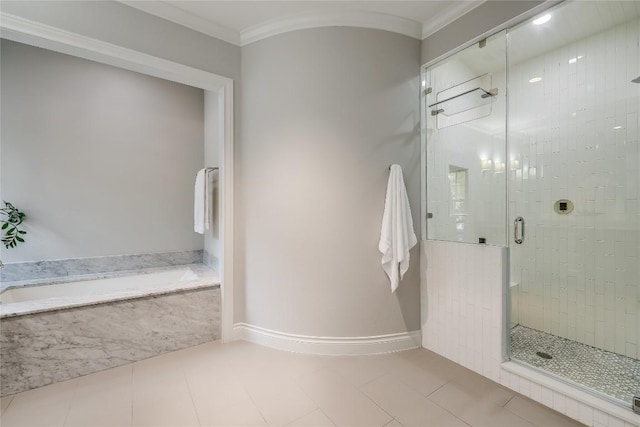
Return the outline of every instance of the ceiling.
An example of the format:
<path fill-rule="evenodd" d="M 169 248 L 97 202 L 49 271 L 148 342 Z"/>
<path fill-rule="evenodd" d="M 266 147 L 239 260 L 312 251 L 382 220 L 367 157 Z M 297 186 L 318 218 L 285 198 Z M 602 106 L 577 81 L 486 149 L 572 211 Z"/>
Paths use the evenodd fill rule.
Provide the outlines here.
<path fill-rule="evenodd" d="M 441 0 L 411 1 L 396 0 L 388 1 L 353 1 L 345 0 L 331 1 L 305 0 L 271 1 L 267 0 L 251 1 L 238 0 L 232 1 L 153 0 L 149 1 L 131 0 L 119 0 L 124 4 L 212 36 L 240 46 L 280 33 L 300 29 L 327 26 L 351 26 L 382 29 L 395 32 L 419 39 L 423 39 L 486 1 L 484 0 Z"/>

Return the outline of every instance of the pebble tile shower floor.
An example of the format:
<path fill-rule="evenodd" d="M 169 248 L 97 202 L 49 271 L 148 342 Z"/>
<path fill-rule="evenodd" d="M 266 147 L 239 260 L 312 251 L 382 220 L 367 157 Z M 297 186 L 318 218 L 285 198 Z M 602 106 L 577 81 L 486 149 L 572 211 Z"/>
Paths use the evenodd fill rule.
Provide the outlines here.
<path fill-rule="evenodd" d="M 518 325 L 511 330 L 511 358 L 521 361 L 577 383 L 598 391 L 630 404 L 633 396 L 640 396 L 640 361 L 550 334 Z M 549 354 L 552 358 L 546 359 L 537 355 L 538 351 Z"/>
<path fill-rule="evenodd" d="M 103 426 L 115 427 L 132 426 L 277 426 L 496 427 L 567 427 L 581 424 L 433 353 L 423 349 L 418 349 L 377 356 L 326 357 L 283 352 L 241 341 L 226 344 L 208 343 L 0 399 L 2 427 L 25 426 L 80 426 L 84 427 Z"/>

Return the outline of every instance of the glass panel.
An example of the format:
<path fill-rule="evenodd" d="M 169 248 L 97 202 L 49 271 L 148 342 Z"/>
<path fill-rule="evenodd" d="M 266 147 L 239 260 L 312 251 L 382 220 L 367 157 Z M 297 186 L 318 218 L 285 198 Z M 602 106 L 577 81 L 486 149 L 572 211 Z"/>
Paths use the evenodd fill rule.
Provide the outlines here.
<path fill-rule="evenodd" d="M 569 2 L 541 14 L 546 19 L 529 21 L 509 32 L 509 209 L 510 225 L 519 216 L 524 217 L 526 233 L 523 244 L 515 244 L 511 235 L 511 357 L 608 396 L 612 400 L 629 407 L 633 395 L 640 395 L 640 316 L 640 214 L 638 200 L 640 154 L 638 143 L 640 84 L 632 81 L 640 76 L 639 55 L 640 2 Z"/>
<path fill-rule="evenodd" d="M 427 69 L 423 76 L 425 89 L 431 88 L 425 99 L 425 114 L 427 194 L 427 238 L 432 239 L 476 243 L 483 237 L 488 244 L 506 245 L 505 223 L 506 219 L 505 137 L 506 92 L 505 81 L 505 34 L 502 32 L 488 39 L 482 48 L 476 44 Z"/>
<path fill-rule="evenodd" d="M 492 83 L 491 74 L 489 73 L 436 93 L 436 103 L 429 105 L 430 114 L 436 116 L 436 125 L 438 129 L 478 119 L 490 115 L 492 110 L 491 107 L 497 91 L 492 89 Z"/>

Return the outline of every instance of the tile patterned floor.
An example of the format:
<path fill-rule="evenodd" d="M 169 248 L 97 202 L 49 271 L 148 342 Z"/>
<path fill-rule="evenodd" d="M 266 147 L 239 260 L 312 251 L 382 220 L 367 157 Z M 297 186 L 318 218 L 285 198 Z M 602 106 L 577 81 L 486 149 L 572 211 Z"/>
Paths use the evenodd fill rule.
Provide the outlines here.
<path fill-rule="evenodd" d="M 511 358 L 545 370 L 551 373 L 583 385 L 630 404 L 633 396 L 640 396 L 640 361 L 553 335 L 518 325 L 511 330 Z M 545 359 L 536 355 L 537 351 L 551 355 L 553 359 Z"/>
<path fill-rule="evenodd" d="M 579 426 L 579 423 L 464 368 L 427 350 L 419 349 L 378 356 L 324 357 L 283 352 L 240 341 L 227 344 L 209 343 L 0 399 L 2 427 L 23 426 L 110 426 L 290 426 L 485 427 Z"/>

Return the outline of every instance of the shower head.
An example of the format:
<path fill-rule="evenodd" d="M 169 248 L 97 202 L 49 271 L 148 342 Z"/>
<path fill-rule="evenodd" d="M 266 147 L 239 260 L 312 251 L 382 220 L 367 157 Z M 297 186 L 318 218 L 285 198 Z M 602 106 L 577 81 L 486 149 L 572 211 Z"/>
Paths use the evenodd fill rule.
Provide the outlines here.
<path fill-rule="evenodd" d="M 631 81 L 631 82 L 636 83 L 640 83 L 640 76 L 636 78 Z"/>

